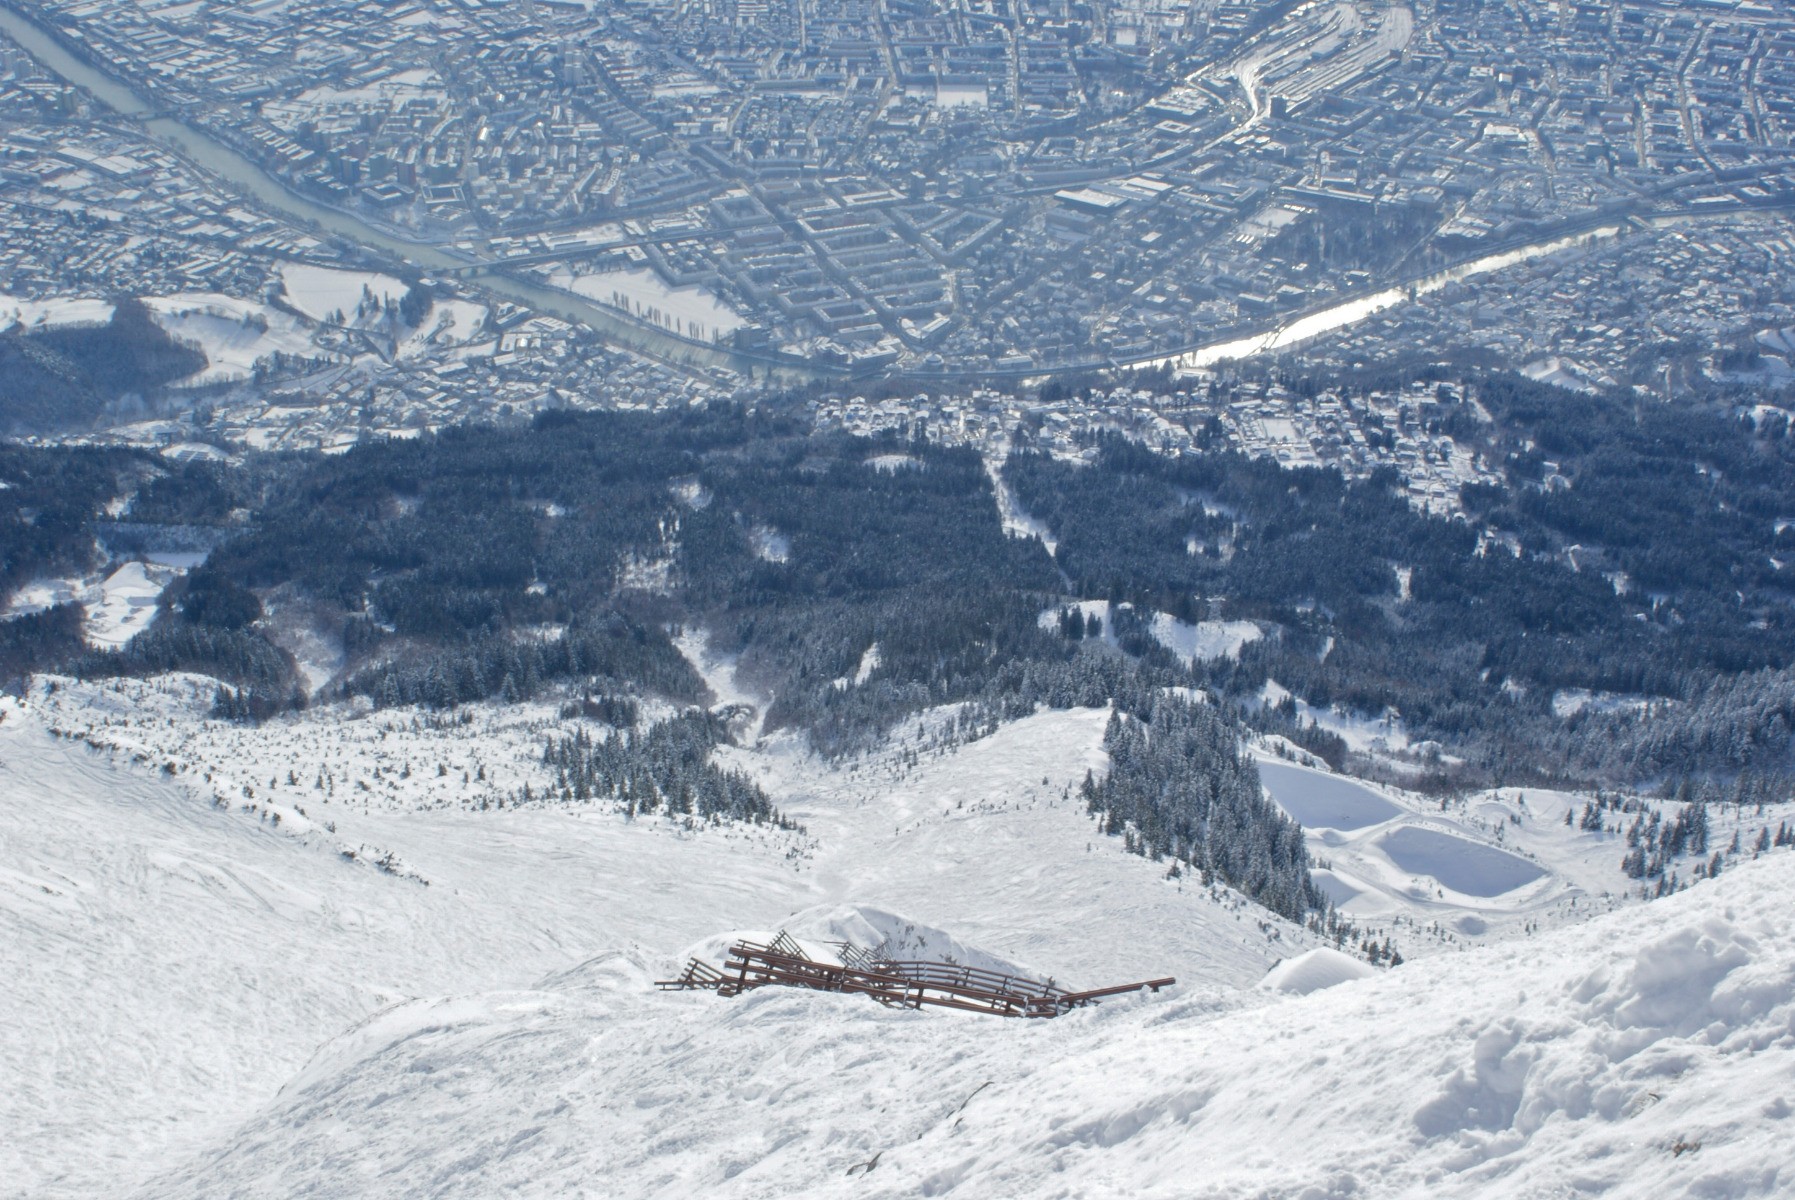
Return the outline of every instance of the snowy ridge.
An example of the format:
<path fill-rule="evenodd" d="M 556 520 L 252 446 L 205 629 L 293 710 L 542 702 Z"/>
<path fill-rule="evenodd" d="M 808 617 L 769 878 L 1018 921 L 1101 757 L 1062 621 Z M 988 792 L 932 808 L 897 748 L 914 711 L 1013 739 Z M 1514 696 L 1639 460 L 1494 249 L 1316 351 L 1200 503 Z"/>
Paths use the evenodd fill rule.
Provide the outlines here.
<path fill-rule="evenodd" d="M 1254 1002 L 1187 989 L 1180 996 L 1127 999 L 1044 1023 L 885 1010 L 860 998 L 766 989 L 738 999 L 648 992 L 642 958 L 614 953 L 527 991 L 411 1004 L 385 1013 L 338 1042 L 257 1117 L 203 1158 L 148 1187 L 145 1196 L 320 1194 L 577 1194 L 601 1180 L 608 1194 L 648 1197 L 899 1196 L 1482 1196 L 1581 1193 L 1628 1197 L 1786 1195 L 1795 1167 L 1795 934 L 1772 916 L 1790 900 L 1788 862 L 1766 859 L 1676 897 L 1539 939 L 1441 958 L 1305 995 Z"/>

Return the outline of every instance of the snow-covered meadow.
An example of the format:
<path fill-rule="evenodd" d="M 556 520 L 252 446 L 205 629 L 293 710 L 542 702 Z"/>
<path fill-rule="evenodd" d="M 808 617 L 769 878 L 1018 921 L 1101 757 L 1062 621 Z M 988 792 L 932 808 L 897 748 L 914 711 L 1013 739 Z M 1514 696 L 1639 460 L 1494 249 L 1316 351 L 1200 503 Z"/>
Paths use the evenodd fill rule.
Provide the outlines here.
<path fill-rule="evenodd" d="M 28 332 L 74 325 L 101 325 L 110 320 L 115 306 L 109 300 L 87 297 L 53 297 L 41 299 L 24 299 L 0 293 L 0 331 L 16 328 Z"/>
<path fill-rule="evenodd" d="M 148 627 L 154 619 L 161 594 L 172 581 L 203 559 L 204 554 L 151 555 L 110 563 L 100 571 L 81 577 L 37 578 L 17 589 L 0 615 L 4 619 L 39 612 L 59 604 L 80 603 L 85 607 L 84 637 L 90 645 L 100 648 L 118 648 Z"/>
<path fill-rule="evenodd" d="M 1185 664 L 1222 658 L 1237 658 L 1242 648 L 1264 636 L 1264 630 L 1255 622 L 1243 620 L 1208 620 L 1188 623 L 1162 611 L 1142 615 L 1146 631 L 1162 646 Z M 1099 636 L 1107 645 L 1117 645 L 1116 625 L 1109 600 L 1083 600 L 1069 607 L 1089 620 L 1095 618 L 1101 631 Z M 1056 628 L 1061 609 L 1044 610 L 1037 619 L 1041 628 Z"/>
<path fill-rule="evenodd" d="M 551 286 L 564 289 L 699 340 L 714 339 L 741 327 L 744 319 L 708 289 L 694 285 L 671 287 L 654 271 L 645 269 L 613 269 L 580 274 L 569 268 L 542 269 Z"/>
<path fill-rule="evenodd" d="M 207 366 L 180 384 L 197 385 L 245 379 L 252 375 L 257 363 L 281 353 L 302 357 L 325 357 L 327 353 L 313 343 L 311 332 L 299 318 L 272 306 L 214 293 L 200 293 L 146 298 L 144 302 L 160 326 L 172 337 L 198 346 L 207 358 Z"/>
<path fill-rule="evenodd" d="M 376 272 L 338 269 L 297 262 L 288 262 L 281 265 L 279 275 L 288 303 L 312 320 L 321 323 L 352 322 L 357 318 L 357 308 L 370 298 L 383 304 L 396 304 L 406 294 L 407 286 L 398 279 Z"/>

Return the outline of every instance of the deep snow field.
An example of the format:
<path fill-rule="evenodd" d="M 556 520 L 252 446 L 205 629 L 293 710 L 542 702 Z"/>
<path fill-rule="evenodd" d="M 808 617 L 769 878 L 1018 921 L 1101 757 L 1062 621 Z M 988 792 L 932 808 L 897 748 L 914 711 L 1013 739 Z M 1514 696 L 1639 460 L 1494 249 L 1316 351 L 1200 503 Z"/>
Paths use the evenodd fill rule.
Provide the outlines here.
<path fill-rule="evenodd" d="M 0 1072 L 0 1195 L 778 1196 L 804 1194 L 1021 1196 L 1786 1195 L 1795 1189 L 1794 855 L 1780 848 L 1678 895 L 1643 903 L 1620 872 L 1621 838 L 1562 824 L 1583 797 L 1512 789 L 1455 805 L 1328 776 L 1258 746 L 1269 790 L 1308 826 L 1321 881 L 1362 928 L 1400 944 L 1406 964 L 1375 969 L 1220 888 L 1205 890 L 1097 834 L 1075 793 L 1087 769 L 1102 772 L 1105 710 L 1043 711 L 966 746 L 943 746 L 934 713 L 867 758 L 832 766 L 748 721 L 727 763 L 751 772 L 804 832 L 623 817 L 607 804 L 544 803 L 543 737 L 566 725 L 552 704 L 470 707 L 466 723 L 338 705 L 251 729 L 209 720 L 211 683 L 175 676 L 102 685 L 40 680 L 24 700 L 0 700 Z M 1039 1022 L 886 1010 L 864 999 L 767 989 L 736 1000 L 652 990 L 694 951 L 718 960 L 731 932 L 780 929 L 1004 963 L 1081 988 L 1175 974 L 1178 987 Z M 752 701 L 696 638 L 685 640 L 721 701 Z M 1716 813 L 1715 845 L 1789 816 Z"/>

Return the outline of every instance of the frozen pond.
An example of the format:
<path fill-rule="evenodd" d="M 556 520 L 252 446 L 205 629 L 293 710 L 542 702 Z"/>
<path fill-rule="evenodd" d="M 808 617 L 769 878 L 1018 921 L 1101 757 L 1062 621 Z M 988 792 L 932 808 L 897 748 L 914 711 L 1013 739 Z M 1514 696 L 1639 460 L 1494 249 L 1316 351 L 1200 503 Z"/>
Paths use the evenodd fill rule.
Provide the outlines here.
<path fill-rule="evenodd" d="M 1305 828 L 1323 828 L 1351 831 L 1380 823 L 1400 814 L 1402 810 L 1369 787 L 1352 780 L 1285 763 L 1261 761 L 1258 766 L 1262 781 L 1279 807 Z"/>
<path fill-rule="evenodd" d="M 1466 895 L 1493 898 L 1545 875 L 1544 869 L 1528 861 L 1492 847 L 1428 829 L 1404 827 L 1380 839 L 1380 846 L 1399 867 L 1412 873 L 1430 875 L 1448 888 Z"/>

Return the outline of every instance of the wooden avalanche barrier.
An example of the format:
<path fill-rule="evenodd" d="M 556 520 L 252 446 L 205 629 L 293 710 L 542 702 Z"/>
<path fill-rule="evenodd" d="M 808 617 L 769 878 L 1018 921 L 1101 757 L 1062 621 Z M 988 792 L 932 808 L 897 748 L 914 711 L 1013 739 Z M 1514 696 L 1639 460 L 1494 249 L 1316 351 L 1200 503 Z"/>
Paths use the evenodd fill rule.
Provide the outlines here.
<path fill-rule="evenodd" d="M 677 979 L 656 982 L 662 990 L 707 989 L 726 997 L 771 984 L 824 991 L 865 994 L 888 1006 L 916 1008 L 929 1005 L 1009 1017 L 1049 1018 L 1110 996 L 1124 995 L 1145 988 L 1155 992 L 1176 982 L 1170 977 L 1083 991 L 1069 991 L 1043 981 L 945 962 L 891 960 L 882 946 L 867 950 L 849 942 L 831 943 L 840 961 L 816 960 L 783 931 L 766 945 L 743 940 L 735 943 L 722 970 L 694 957 Z"/>

